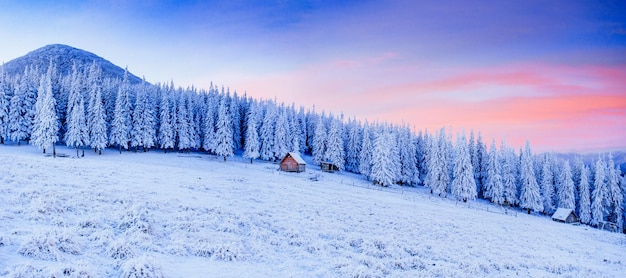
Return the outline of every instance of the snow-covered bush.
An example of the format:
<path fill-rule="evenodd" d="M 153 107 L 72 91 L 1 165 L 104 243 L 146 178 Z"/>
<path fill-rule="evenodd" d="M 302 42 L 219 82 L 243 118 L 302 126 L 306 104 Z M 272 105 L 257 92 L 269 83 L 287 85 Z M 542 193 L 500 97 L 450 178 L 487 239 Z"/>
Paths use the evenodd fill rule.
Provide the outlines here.
<path fill-rule="evenodd" d="M 243 254 L 238 246 L 234 244 L 225 243 L 219 244 L 213 244 L 205 242 L 195 249 L 193 253 L 197 256 L 201 257 L 214 258 L 215 260 L 228 261 L 239 261 L 243 260 Z"/>
<path fill-rule="evenodd" d="M 82 254 L 82 245 L 80 242 L 80 238 L 73 233 L 68 230 L 62 230 L 64 231 L 55 232 L 55 244 L 59 251 L 69 254 L 78 255 Z"/>
<path fill-rule="evenodd" d="M 121 260 L 135 257 L 135 253 L 134 248 L 123 239 L 119 239 L 111 243 L 107 251 L 107 255 L 114 259 L 119 259 Z"/>
<path fill-rule="evenodd" d="M 62 278 L 60 277 L 66 278 L 64 277 L 73 278 L 88 278 L 95 277 L 92 273 L 86 266 L 82 264 L 78 264 L 78 265 L 67 266 L 63 267 L 56 271 L 57 272 L 52 273 L 51 278 Z"/>
<path fill-rule="evenodd" d="M 154 221 L 151 213 L 149 209 L 141 205 L 135 204 L 130 208 L 126 210 L 119 224 L 118 223 L 118 228 L 121 231 L 125 231 L 133 229 L 148 234 L 153 234 L 154 230 Z"/>
<path fill-rule="evenodd" d="M 122 278 L 159 278 L 164 276 L 161 270 L 160 266 L 156 265 L 153 259 L 145 255 L 140 257 L 130 259 L 122 265 Z"/>
<path fill-rule="evenodd" d="M 20 278 L 25 278 L 40 277 L 44 276 L 44 269 L 36 268 L 31 265 L 27 265 L 21 264 L 14 267 L 13 268 L 13 269 L 9 271 L 8 275 L 5 277 Z"/>
<path fill-rule="evenodd" d="M 26 242 L 18 249 L 18 253 L 24 256 L 36 259 L 42 260 L 53 261 L 57 261 L 59 257 L 59 250 L 55 247 L 56 242 L 55 238 L 49 233 L 36 233 Z"/>

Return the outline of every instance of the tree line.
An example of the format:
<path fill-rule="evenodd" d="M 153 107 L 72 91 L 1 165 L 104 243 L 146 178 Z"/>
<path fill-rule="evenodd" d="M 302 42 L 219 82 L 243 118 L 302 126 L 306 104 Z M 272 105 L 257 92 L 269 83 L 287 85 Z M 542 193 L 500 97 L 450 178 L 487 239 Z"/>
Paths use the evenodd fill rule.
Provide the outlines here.
<path fill-rule="evenodd" d="M 28 143 L 55 154 L 55 145 L 59 143 L 75 148 L 77 157 L 83 156 L 86 147 L 98 153 L 107 148 L 141 151 L 159 149 L 163 151 L 204 152 L 227 158 L 240 151 L 251 163 L 255 160 L 277 161 L 290 151 L 310 154 L 315 164 L 330 162 L 339 169 L 360 174 L 380 186 L 400 185 L 428 187 L 431 193 L 443 197 L 450 196 L 460 201 L 486 199 L 496 204 L 517 207 L 530 213 L 553 214 L 557 208 L 571 208 L 578 214 L 583 223 L 598 226 L 605 221 L 613 222 L 623 231 L 626 214 L 624 198 L 626 193 L 625 182 L 611 155 L 600 155 L 593 164 L 585 164 L 580 157 L 572 161 L 561 159 L 550 153 L 533 154 L 529 141 L 518 152 L 503 141 L 497 146 L 494 139 L 488 147 L 480 135 L 470 131 L 469 138 L 461 131 L 454 141 L 451 133 L 444 128 L 436 132 L 416 131 L 406 124 L 396 125 L 385 122 L 370 122 L 327 113 L 280 103 L 276 100 L 255 99 L 212 84 L 209 89 L 175 87 L 173 82 L 153 85 L 146 82 L 130 84 L 127 70 L 121 79 L 103 78 L 101 69 L 95 62 L 90 65 L 73 65 L 70 75 L 59 75 L 51 62 L 46 70 L 27 66 L 23 73 L 11 76 L 0 73 L 0 143 L 7 141 Z"/>

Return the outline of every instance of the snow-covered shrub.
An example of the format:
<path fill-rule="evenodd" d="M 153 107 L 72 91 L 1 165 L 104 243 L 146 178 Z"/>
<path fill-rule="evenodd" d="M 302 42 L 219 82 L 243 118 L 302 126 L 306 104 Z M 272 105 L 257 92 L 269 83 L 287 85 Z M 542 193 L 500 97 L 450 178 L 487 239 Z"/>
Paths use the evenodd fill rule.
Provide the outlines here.
<path fill-rule="evenodd" d="M 149 257 L 143 254 L 143 256 L 135 258 L 130 259 L 122 265 L 122 277 L 127 278 L 159 278 L 164 276 L 161 270 L 160 266 L 156 265 L 154 261 Z"/>
<path fill-rule="evenodd" d="M 34 235 L 18 249 L 18 253 L 24 256 L 36 259 L 42 260 L 53 261 L 57 261 L 59 257 L 59 253 L 55 245 L 56 241 L 54 237 L 49 233 L 39 233 Z"/>
<path fill-rule="evenodd" d="M 114 259 L 118 259 L 122 260 L 125 259 L 132 258 L 136 255 L 135 254 L 134 248 L 123 239 L 119 239 L 111 243 L 107 251 L 107 255 Z"/>
<path fill-rule="evenodd" d="M 44 269 L 39 269 L 29 265 L 19 264 L 21 265 L 14 266 L 12 270 L 11 269 L 6 277 L 19 278 L 25 278 L 40 277 L 44 276 Z"/>
<path fill-rule="evenodd" d="M 53 273 L 52 272 L 51 278 L 62 278 L 60 277 L 66 278 L 64 277 L 73 278 L 86 278 L 95 277 L 87 267 L 81 264 L 76 265 L 63 267 L 57 271 Z"/>
<path fill-rule="evenodd" d="M 216 260 L 229 261 L 237 261 L 242 260 L 242 256 L 241 253 L 237 247 L 231 244 L 228 244 L 224 245 L 220 245 L 213 248 L 213 256 Z"/>
<path fill-rule="evenodd" d="M 144 233 L 149 234 L 153 234 L 154 230 L 154 221 L 151 213 L 149 209 L 141 205 L 136 204 L 126 210 L 118 226 L 121 231 L 133 230 L 137 230 Z"/>
<path fill-rule="evenodd" d="M 69 254 L 78 255 L 82 254 L 82 244 L 80 244 L 79 239 L 76 235 L 68 230 L 64 230 L 59 232 L 55 232 L 54 236 L 55 240 L 55 245 L 59 251 Z"/>
<path fill-rule="evenodd" d="M 201 257 L 214 258 L 215 260 L 228 261 L 238 261 L 243 260 L 243 255 L 240 248 L 233 244 L 211 244 L 207 242 L 203 242 L 199 247 L 193 248 L 195 249 L 193 253 L 197 256 Z"/>

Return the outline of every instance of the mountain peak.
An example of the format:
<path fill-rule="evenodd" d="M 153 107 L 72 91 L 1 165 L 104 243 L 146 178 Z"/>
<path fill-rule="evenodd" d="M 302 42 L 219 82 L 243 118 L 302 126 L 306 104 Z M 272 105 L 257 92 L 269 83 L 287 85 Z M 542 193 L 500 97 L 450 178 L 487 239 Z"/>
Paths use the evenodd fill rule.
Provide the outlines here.
<path fill-rule="evenodd" d="M 40 72 L 44 72 L 47 70 L 50 60 L 56 65 L 58 74 L 66 75 L 71 73 L 72 66 L 74 62 L 80 65 L 91 65 L 94 61 L 101 66 L 103 77 L 116 78 L 122 78 L 125 70 L 122 68 L 113 64 L 107 60 L 93 53 L 67 45 L 61 44 L 50 44 L 30 52 L 25 55 L 12 60 L 8 62 L 4 65 L 4 72 L 10 75 L 22 74 L 26 66 L 37 66 Z M 142 80 L 129 72 L 129 81 L 134 84 L 142 82 Z"/>

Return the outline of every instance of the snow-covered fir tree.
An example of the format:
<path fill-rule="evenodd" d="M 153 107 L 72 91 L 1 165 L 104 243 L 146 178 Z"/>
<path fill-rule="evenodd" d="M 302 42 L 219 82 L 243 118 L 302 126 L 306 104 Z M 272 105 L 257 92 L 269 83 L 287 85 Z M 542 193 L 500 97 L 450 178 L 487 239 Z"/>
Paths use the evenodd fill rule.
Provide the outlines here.
<path fill-rule="evenodd" d="M 539 212 L 543 210 L 543 205 L 540 192 L 540 189 L 536 179 L 533 166 L 532 155 L 529 141 L 527 140 L 523 151 L 521 154 L 520 177 L 520 204 L 521 208 L 526 209 L 529 215 L 531 211 Z"/>
<path fill-rule="evenodd" d="M 609 201 L 609 194 L 606 180 L 606 166 L 602 157 L 598 157 L 600 158 L 596 161 L 594 175 L 594 185 L 591 197 L 591 219 L 590 224 L 594 226 L 598 226 L 601 222 L 605 220 L 605 216 L 608 211 L 607 205 Z"/>
<path fill-rule="evenodd" d="M 505 202 L 504 195 L 504 186 L 502 178 L 501 164 L 501 160 L 496 145 L 494 138 L 491 145 L 488 158 L 488 162 L 486 171 L 487 175 L 487 181 L 485 185 L 485 197 L 490 199 L 495 204 L 501 205 Z"/>
<path fill-rule="evenodd" d="M 82 156 L 84 156 L 84 148 L 88 143 L 88 132 L 85 111 L 84 95 L 81 91 L 83 79 L 79 72 L 76 64 L 74 64 L 72 70 L 71 84 L 68 98 L 67 113 L 67 126 L 64 141 L 67 146 L 76 148 L 76 156 L 79 157 L 79 148 L 83 148 Z"/>
<path fill-rule="evenodd" d="M 619 231 L 621 231 L 623 227 L 623 194 L 620 185 L 620 170 L 615 168 L 615 164 L 613 158 L 612 153 L 609 153 L 607 165 L 607 183 L 609 199 L 609 209 L 608 214 L 609 221 L 615 223 Z"/>
<path fill-rule="evenodd" d="M 7 81 L 4 72 L 3 67 L 0 67 L 0 144 L 4 144 L 8 138 L 9 116 L 9 102 L 10 104 L 9 91 Z"/>
<path fill-rule="evenodd" d="M 275 123 L 277 120 L 277 113 L 275 103 L 269 102 L 266 107 L 267 111 L 265 113 L 261 127 L 260 132 L 261 149 L 260 154 L 261 159 L 266 160 L 274 160 L 274 137 Z"/>
<path fill-rule="evenodd" d="M 579 203 L 578 214 L 580 218 L 581 223 L 588 224 L 591 222 L 591 195 L 589 179 L 589 168 L 583 164 L 581 159 L 580 163 L 581 167 L 578 187 L 579 195 Z"/>
<path fill-rule="evenodd" d="M 488 155 L 486 145 L 483 141 L 481 132 L 479 132 L 476 144 L 475 155 L 475 165 L 473 165 L 474 169 L 474 175 L 476 183 L 477 189 L 477 194 L 478 198 L 484 198 L 484 188 L 483 188 L 487 178 L 486 169 L 488 162 Z"/>
<path fill-rule="evenodd" d="M 106 147 L 108 143 L 106 115 L 106 112 L 103 105 L 102 86 L 102 80 L 101 78 L 102 72 L 100 67 L 93 63 L 89 71 L 89 78 L 88 85 L 89 99 L 87 117 L 88 140 L 90 145 L 99 155 L 101 152 Z"/>
<path fill-rule="evenodd" d="M 279 107 L 278 117 L 275 123 L 274 135 L 273 152 L 273 160 L 278 160 L 282 158 L 286 153 L 290 151 L 289 143 L 290 141 L 288 137 L 289 135 L 289 124 L 287 120 L 286 109 L 283 107 Z"/>
<path fill-rule="evenodd" d="M 158 139 L 160 148 L 167 152 L 168 149 L 174 148 L 175 144 L 174 122 L 172 119 L 172 110 L 170 101 L 171 95 L 171 91 L 165 87 L 164 90 L 161 94 L 159 109 L 159 121 L 160 123 L 159 128 Z"/>
<path fill-rule="evenodd" d="M 115 103 L 115 108 L 113 114 L 113 119 L 111 125 L 110 143 L 118 146 L 121 154 L 122 149 L 128 149 L 131 136 L 130 132 L 132 127 L 131 115 L 130 90 L 130 86 L 128 78 L 128 71 L 126 68 L 122 82 L 119 87 Z"/>
<path fill-rule="evenodd" d="M 543 209 L 544 213 L 551 215 L 556 210 L 554 202 L 554 197 L 556 189 L 555 184 L 555 177 L 553 173 L 553 168 L 554 158 L 550 155 L 545 155 L 543 159 L 541 174 L 542 174 L 541 185 L 543 205 Z"/>
<path fill-rule="evenodd" d="M 326 149 L 326 137 L 327 137 L 325 124 L 323 117 L 318 117 L 317 122 L 315 129 L 314 136 L 312 151 L 313 159 L 314 164 L 319 165 L 323 162 Z"/>
<path fill-rule="evenodd" d="M 324 155 L 324 160 L 331 163 L 336 166 L 340 170 L 344 170 L 345 166 L 344 150 L 343 133 L 341 121 L 331 116 L 330 119 L 331 123 L 328 131 L 327 138 L 326 149 Z"/>
<path fill-rule="evenodd" d="M 176 117 L 177 123 L 176 128 L 177 126 L 178 149 L 182 151 L 190 152 L 194 142 L 192 127 L 192 116 L 189 115 L 188 103 L 188 99 L 184 93 L 180 89 L 179 96 L 177 102 L 177 113 Z"/>
<path fill-rule="evenodd" d="M 259 109 L 256 103 L 254 102 L 250 105 L 249 114 L 247 120 L 247 125 L 245 143 L 243 157 L 250 159 L 251 164 L 255 158 L 256 159 L 260 157 L 260 145 L 258 132 L 257 127 L 259 119 Z"/>
<path fill-rule="evenodd" d="M 203 149 L 210 153 L 215 153 L 216 146 L 215 127 L 216 116 L 218 99 L 219 97 L 213 90 L 213 88 L 210 89 L 209 94 L 206 98 L 205 103 L 205 114 L 203 124 Z"/>
<path fill-rule="evenodd" d="M 405 126 L 405 127 L 399 130 L 398 139 L 399 159 L 400 165 L 399 178 L 398 176 L 400 184 L 414 185 L 420 182 L 419 178 L 419 174 L 417 166 L 417 154 L 415 142 L 412 134 L 410 128 Z"/>
<path fill-rule="evenodd" d="M 362 131 L 362 139 L 361 146 L 360 150 L 361 150 L 359 158 L 359 173 L 365 176 L 369 180 L 371 177 L 372 150 L 372 142 L 369 123 L 365 120 Z"/>
<path fill-rule="evenodd" d="M 34 109 L 34 107 L 28 105 L 26 99 L 27 84 L 28 80 L 23 77 L 19 79 L 18 84 L 14 88 L 14 92 L 10 100 L 9 105 L 8 138 L 13 141 L 17 142 L 19 146 L 21 140 L 26 140 L 30 137 L 30 133 L 32 129 L 32 119 L 29 115 L 31 114 L 30 109 Z"/>
<path fill-rule="evenodd" d="M 560 184 L 558 192 L 558 207 L 561 208 L 575 209 L 575 188 L 571 171 L 570 163 L 567 159 L 563 161 L 562 171 L 560 177 Z"/>
<path fill-rule="evenodd" d="M 52 92 L 51 81 L 51 69 L 49 69 L 47 74 L 41 78 L 36 106 L 36 114 L 34 123 L 31 143 L 38 148 L 43 150 L 45 154 L 46 148 L 53 148 L 53 156 L 56 156 L 55 144 L 58 140 L 58 136 L 59 124 L 55 109 L 56 103 Z"/>
<path fill-rule="evenodd" d="M 381 130 L 376 133 L 372 150 L 372 158 L 371 177 L 374 183 L 386 187 L 392 184 L 395 178 L 394 174 L 396 165 L 394 165 L 391 156 L 393 140 L 395 141 L 394 135 L 385 128 L 381 128 Z"/>
<path fill-rule="evenodd" d="M 465 202 L 469 200 L 474 200 L 477 196 L 475 180 L 473 176 L 474 172 L 472 168 L 470 155 L 464 135 L 457 135 L 456 152 L 453 168 L 453 178 L 451 186 L 451 194 L 457 198 L 457 200 Z"/>
<path fill-rule="evenodd" d="M 218 112 L 216 126 L 216 145 L 215 154 L 222 157 L 226 162 L 226 158 L 234 155 L 233 130 L 231 121 L 232 119 L 229 113 L 228 104 L 228 100 L 226 97 L 222 97 L 218 108 Z"/>
<path fill-rule="evenodd" d="M 518 203 L 517 192 L 517 183 L 515 175 L 516 169 L 515 163 L 516 159 L 515 153 L 513 149 L 507 147 L 504 139 L 501 144 L 501 153 L 502 177 L 503 189 L 504 201 L 509 205 L 515 205 Z"/>
<path fill-rule="evenodd" d="M 347 139 L 345 142 L 346 160 L 346 164 L 345 166 L 346 170 L 355 173 L 359 173 L 359 164 L 362 140 L 360 132 L 360 128 L 358 123 L 355 118 L 348 123 Z"/>
<path fill-rule="evenodd" d="M 243 145 L 242 144 L 242 135 L 241 131 L 242 129 L 241 124 L 242 124 L 241 120 L 240 107 L 240 99 L 236 91 L 235 91 L 229 101 L 228 106 L 229 104 L 228 111 L 229 115 L 231 118 L 229 121 L 231 122 L 233 149 L 236 150 L 242 149 Z"/>
<path fill-rule="evenodd" d="M 446 190 L 450 180 L 450 178 L 446 152 L 446 146 L 447 142 L 445 130 L 443 127 L 438 135 L 438 139 L 433 136 L 430 141 L 429 146 L 430 150 L 429 151 L 430 157 L 428 167 L 429 171 L 426 177 L 425 185 L 430 188 L 430 193 L 445 197 L 446 195 Z"/>
<path fill-rule="evenodd" d="M 156 122 L 154 109 L 148 89 L 149 89 L 144 79 L 144 83 L 138 85 L 132 119 L 131 140 L 131 147 L 137 148 L 142 147 L 144 151 L 153 147 L 154 147 L 156 139 Z"/>

